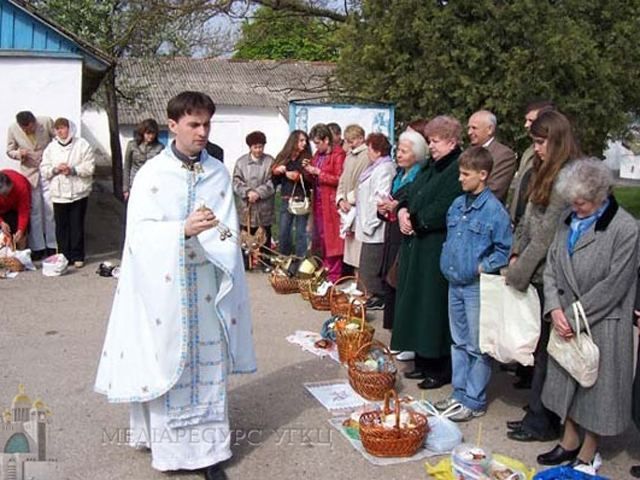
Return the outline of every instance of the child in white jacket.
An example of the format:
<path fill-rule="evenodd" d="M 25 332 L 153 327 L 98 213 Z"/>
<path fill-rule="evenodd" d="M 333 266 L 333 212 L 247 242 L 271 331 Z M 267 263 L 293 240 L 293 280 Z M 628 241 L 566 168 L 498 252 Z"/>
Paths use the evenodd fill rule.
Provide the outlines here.
<path fill-rule="evenodd" d="M 84 236 L 84 225 L 88 200 L 92 187 L 93 176 L 95 165 L 93 152 L 88 142 L 81 138 L 75 137 L 66 118 L 58 118 L 53 125 L 57 136 L 43 152 L 43 159 L 40 167 L 41 173 L 50 183 L 50 195 L 53 202 L 58 248 L 77 269 L 84 266 L 85 255 Z"/>

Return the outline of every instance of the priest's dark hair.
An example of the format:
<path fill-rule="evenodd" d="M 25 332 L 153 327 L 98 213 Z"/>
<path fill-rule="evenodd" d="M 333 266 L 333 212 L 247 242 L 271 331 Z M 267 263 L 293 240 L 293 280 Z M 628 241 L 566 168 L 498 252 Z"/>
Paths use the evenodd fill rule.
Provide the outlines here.
<path fill-rule="evenodd" d="M 190 91 L 183 91 L 169 100 L 167 108 L 167 114 L 168 118 L 177 122 L 178 122 L 180 118 L 186 115 L 189 115 L 197 111 L 207 111 L 212 117 L 215 112 L 216 108 L 214 103 L 210 97 L 202 92 Z"/>

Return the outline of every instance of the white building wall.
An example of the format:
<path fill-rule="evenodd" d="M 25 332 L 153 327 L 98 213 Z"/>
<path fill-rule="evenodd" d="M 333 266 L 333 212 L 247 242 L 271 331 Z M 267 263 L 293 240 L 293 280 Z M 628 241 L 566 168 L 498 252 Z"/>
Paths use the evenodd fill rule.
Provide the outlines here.
<path fill-rule="evenodd" d="M 0 168 L 12 168 L 19 169 L 19 163 L 6 156 L 6 135 L 9 125 L 15 121 L 15 115 L 18 111 L 31 110 L 35 116 L 66 117 L 80 128 L 81 115 L 82 63 L 80 59 L 60 59 L 33 57 L 0 57 L 0 127 L 0 139 L 2 147 L 0 155 Z"/>
<path fill-rule="evenodd" d="M 286 118 L 275 108 L 241 107 L 218 105 L 212 121 L 210 140 L 224 148 L 225 164 L 231 173 L 237 158 L 248 151 L 245 141 L 246 135 L 255 130 L 259 130 L 266 134 L 267 140 L 265 152 L 275 157 L 284 145 L 289 134 L 289 128 Z M 85 109 L 82 114 L 83 135 L 95 148 L 108 154 L 110 150 L 109 146 L 108 125 L 105 112 L 92 109 Z M 121 125 L 120 132 L 120 137 L 123 153 L 129 140 L 133 138 L 134 125 Z M 157 119 L 161 125 L 161 130 L 166 130 L 165 119 Z"/>

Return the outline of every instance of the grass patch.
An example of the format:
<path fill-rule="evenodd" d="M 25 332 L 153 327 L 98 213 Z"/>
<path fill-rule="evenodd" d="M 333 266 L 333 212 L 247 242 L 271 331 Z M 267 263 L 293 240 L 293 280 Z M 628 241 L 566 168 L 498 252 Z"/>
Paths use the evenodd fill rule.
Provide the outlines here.
<path fill-rule="evenodd" d="M 640 187 L 626 186 L 619 187 L 614 187 L 614 194 L 619 204 L 626 210 L 636 218 L 640 218 Z"/>

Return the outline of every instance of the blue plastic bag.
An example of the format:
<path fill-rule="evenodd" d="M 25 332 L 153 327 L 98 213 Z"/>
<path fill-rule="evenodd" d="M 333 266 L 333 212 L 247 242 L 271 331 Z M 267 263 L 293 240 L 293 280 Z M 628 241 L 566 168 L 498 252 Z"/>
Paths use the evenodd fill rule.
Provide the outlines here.
<path fill-rule="evenodd" d="M 334 330 L 328 326 L 332 324 L 339 320 L 340 316 L 332 316 L 326 320 L 323 324 L 320 333 L 323 339 L 330 340 L 334 342 L 336 341 L 336 334 Z"/>
<path fill-rule="evenodd" d="M 599 476 L 593 476 L 573 469 L 573 468 L 566 466 L 559 466 L 539 472 L 534 476 L 534 480 L 609 480 L 605 477 Z"/>

